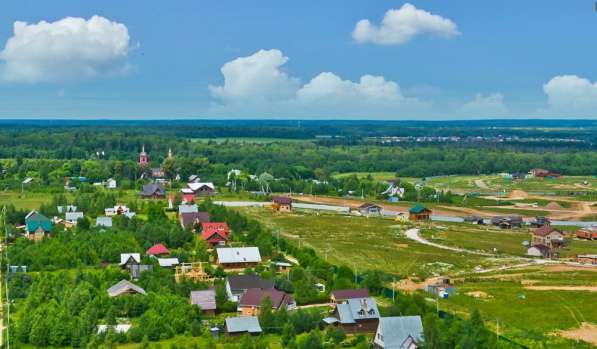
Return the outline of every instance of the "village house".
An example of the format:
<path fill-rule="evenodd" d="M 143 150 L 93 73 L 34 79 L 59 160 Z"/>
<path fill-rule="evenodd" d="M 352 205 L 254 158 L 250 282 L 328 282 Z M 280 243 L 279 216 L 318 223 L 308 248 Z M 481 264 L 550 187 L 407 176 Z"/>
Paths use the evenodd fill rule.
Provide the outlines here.
<path fill-rule="evenodd" d="M 374 298 L 357 298 L 349 299 L 344 303 L 337 304 L 334 313 L 334 317 L 324 319 L 325 322 L 342 328 L 348 333 L 374 333 L 377 329 L 379 322 L 380 315 Z"/>
<path fill-rule="evenodd" d="M 178 212 L 179 214 L 184 213 L 194 213 L 198 212 L 198 206 L 195 204 L 180 204 L 178 207 Z"/>
<path fill-rule="evenodd" d="M 200 224 L 202 229 L 201 234 L 202 239 L 208 242 L 212 246 L 220 245 L 224 245 L 228 239 L 229 229 L 227 223 L 223 222 L 208 222 Z"/>
<path fill-rule="evenodd" d="M 215 185 L 211 182 L 190 182 L 192 183 L 187 183 L 187 187 L 182 189 L 181 192 L 184 194 L 192 194 L 195 196 L 209 196 L 215 194 Z"/>
<path fill-rule="evenodd" d="M 277 212 L 290 212 L 292 209 L 292 198 L 285 196 L 272 196 L 272 208 Z"/>
<path fill-rule="evenodd" d="M 189 229 L 194 231 L 196 227 L 200 227 L 204 223 L 210 223 L 210 215 L 206 212 L 181 212 L 178 217 L 180 224 L 183 229 Z"/>
<path fill-rule="evenodd" d="M 588 254 L 584 255 L 577 255 L 577 259 L 576 260 L 578 263 L 594 265 L 597 265 L 597 254 Z"/>
<path fill-rule="evenodd" d="M 518 216 L 515 215 L 511 216 L 496 216 L 492 217 L 490 221 L 491 225 L 499 227 L 503 229 L 521 228 L 523 224 L 523 220 L 521 216 Z"/>
<path fill-rule="evenodd" d="M 96 218 L 96 224 L 94 224 L 98 227 L 111 228 L 112 226 L 112 217 L 103 217 L 101 216 Z"/>
<path fill-rule="evenodd" d="M 549 258 L 555 257 L 558 255 L 553 254 L 553 253 L 552 249 L 544 245 L 538 244 L 539 245 L 534 245 L 530 246 L 527 250 L 527 255 L 532 257 Z"/>
<path fill-rule="evenodd" d="M 535 228 L 539 228 L 551 224 L 551 220 L 547 217 L 540 216 L 536 217 L 534 221 L 531 221 L 531 227 Z"/>
<path fill-rule="evenodd" d="M 240 297 L 238 304 L 238 311 L 244 316 L 259 316 L 261 309 L 261 303 L 266 297 L 270 299 L 272 306 L 272 310 L 276 311 L 284 308 L 288 310 L 292 310 L 296 307 L 296 303 L 291 296 L 282 291 L 277 290 L 274 288 L 262 289 L 264 288 L 251 288 L 246 290 Z"/>
<path fill-rule="evenodd" d="M 130 209 L 125 205 L 116 205 L 113 207 L 105 208 L 104 212 L 106 216 L 111 217 L 117 215 L 122 215 L 130 213 Z"/>
<path fill-rule="evenodd" d="M 138 279 L 143 271 L 152 271 L 153 267 L 152 265 L 141 265 L 141 258 L 139 253 L 121 253 L 119 266 L 123 269 L 128 269 L 130 275 L 132 279 Z"/>
<path fill-rule="evenodd" d="M 552 249 L 561 247 L 564 242 L 564 233 L 560 230 L 553 227 L 549 225 L 538 228 L 532 229 L 531 245 L 543 245 L 548 247 Z"/>
<path fill-rule="evenodd" d="M 157 183 L 149 183 L 151 184 L 147 184 L 143 185 L 142 190 L 140 194 L 142 198 L 165 198 L 166 194 L 166 191 L 162 185 Z"/>
<path fill-rule="evenodd" d="M 78 220 L 84 218 L 84 216 L 83 212 L 70 212 L 70 211 L 65 213 L 65 226 L 67 227 L 71 227 L 76 225 Z"/>
<path fill-rule="evenodd" d="M 154 256 L 168 255 L 170 252 L 164 244 L 158 243 L 149 248 L 146 252 L 147 255 Z"/>
<path fill-rule="evenodd" d="M 258 247 L 231 247 L 229 248 L 216 248 L 216 255 L 217 258 L 216 263 L 220 265 L 225 269 L 242 269 L 255 267 L 262 261 Z"/>
<path fill-rule="evenodd" d="M 381 206 L 374 203 L 364 203 L 358 207 L 358 212 L 362 215 L 368 216 L 373 215 L 379 215 L 383 214 L 383 209 Z"/>
<path fill-rule="evenodd" d="M 179 259 L 175 257 L 170 257 L 172 258 L 157 258 L 158 263 L 160 267 L 165 268 L 172 268 L 180 264 L 179 261 Z"/>
<path fill-rule="evenodd" d="M 479 216 L 471 215 L 473 216 L 468 216 L 464 217 L 464 222 L 474 224 L 480 225 L 484 225 L 485 223 L 484 218 Z"/>
<path fill-rule="evenodd" d="M 380 318 L 378 327 L 373 342 L 375 348 L 380 349 L 417 349 L 423 341 L 423 328 L 422 321 L 420 316 L 398 316 L 394 317 L 384 317 Z"/>
<path fill-rule="evenodd" d="M 233 302 L 238 302 L 241 295 L 245 293 L 249 289 L 259 288 L 262 289 L 269 289 L 274 288 L 274 281 L 272 280 L 264 279 L 258 276 L 254 275 L 231 275 L 226 278 L 226 292 L 229 300 Z"/>
<path fill-rule="evenodd" d="M 132 326 L 131 324 L 124 324 L 108 325 L 102 324 L 97 326 L 97 334 L 101 334 L 106 333 L 109 329 L 113 331 L 114 333 L 123 334 L 128 332 Z"/>
<path fill-rule="evenodd" d="M 107 292 L 110 297 L 117 297 L 128 294 L 140 294 L 145 295 L 147 294 L 144 289 L 134 284 L 127 280 L 123 279 L 108 289 Z"/>
<path fill-rule="evenodd" d="M 597 227 L 596 227 L 590 226 L 592 227 L 584 227 L 580 229 L 576 232 L 576 237 L 580 239 L 595 240 L 597 239 Z"/>
<path fill-rule="evenodd" d="M 559 178 L 560 174 L 552 172 L 548 170 L 539 168 L 535 168 L 530 170 L 528 173 L 534 177 L 539 178 Z"/>
<path fill-rule="evenodd" d="M 117 181 L 115 179 L 111 178 L 109 178 L 105 183 L 105 187 L 108 189 L 116 189 L 117 187 Z"/>
<path fill-rule="evenodd" d="M 199 307 L 202 313 L 211 315 L 215 315 L 216 307 L 216 297 L 214 289 L 209 289 L 207 290 L 191 291 L 190 296 L 190 303 Z"/>
<path fill-rule="evenodd" d="M 258 318 L 254 316 L 240 316 L 238 317 L 229 317 L 225 319 L 225 333 L 228 335 L 233 336 L 245 334 L 258 335 L 262 333 Z"/>
<path fill-rule="evenodd" d="M 51 220 L 42 214 L 34 210 L 25 216 L 25 236 L 30 240 L 39 241 L 43 239 L 44 237 L 48 237 L 51 232 L 53 228 Z"/>
<path fill-rule="evenodd" d="M 422 204 L 417 204 L 409 210 L 409 220 L 414 222 L 425 221 L 429 221 L 431 216 L 432 211 Z"/>
<path fill-rule="evenodd" d="M 369 298 L 369 290 L 366 288 L 360 288 L 358 289 L 350 289 L 336 290 L 332 291 L 330 296 L 332 303 L 337 304 L 346 303 L 348 299 L 365 298 Z"/>

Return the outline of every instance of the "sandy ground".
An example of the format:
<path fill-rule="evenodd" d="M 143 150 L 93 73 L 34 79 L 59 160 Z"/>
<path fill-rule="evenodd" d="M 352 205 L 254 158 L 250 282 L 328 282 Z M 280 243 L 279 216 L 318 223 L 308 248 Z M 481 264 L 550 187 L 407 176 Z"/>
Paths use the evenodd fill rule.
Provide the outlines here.
<path fill-rule="evenodd" d="M 418 283 L 409 278 L 397 281 L 392 285 L 397 289 L 405 292 L 412 293 L 418 290 L 423 290 L 429 285 L 436 283 L 440 279 L 436 278 L 430 278 Z"/>
<path fill-rule="evenodd" d="M 567 331 L 558 331 L 557 334 L 561 336 L 569 339 L 578 340 L 582 340 L 592 344 L 597 345 L 597 325 L 584 322 L 579 328 L 566 330 Z"/>
<path fill-rule="evenodd" d="M 597 292 L 597 286 L 525 286 L 525 289 L 543 291 L 580 291 Z"/>
<path fill-rule="evenodd" d="M 474 182 L 477 187 L 483 189 L 490 189 L 484 181 L 480 179 L 476 179 Z"/>
<path fill-rule="evenodd" d="M 478 290 L 480 291 L 475 291 L 467 292 L 466 295 L 469 296 L 476 298 L 483 299 L 492 298 L 492 296 L 491 296 L 485 292 Z"/>

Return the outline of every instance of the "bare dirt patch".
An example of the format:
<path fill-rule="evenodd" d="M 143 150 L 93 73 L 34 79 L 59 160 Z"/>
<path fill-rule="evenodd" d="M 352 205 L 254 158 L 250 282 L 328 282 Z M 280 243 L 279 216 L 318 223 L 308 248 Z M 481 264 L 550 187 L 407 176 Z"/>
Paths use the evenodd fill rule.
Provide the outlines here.
<path fill-rule="evenodd" d="M 528 197 L 528 193 L 524 192 L 526 191 L 515 189 L 517 190 L 513 190 L 510 192 L 509 199 L 515 200 L 516 199 L 525 199 Z"/>
<path fill-rule="evenodd" d="M 597 292 L 597 286 L 525 286 L 524 288 L 529 290 L 548 291 L 580 291 Z"/>
<path fill-rule="evenodd" d="M 556 202 L 549 202 L 545 207 L 546 209 L 555 210 L 559 210 L 563 208 L 561 205 Z"/>
<path fill-rule="evenodd" d="M 466 295 L 469 296 L 480 299 L 485 299 L 492 298 L 492 296 L 491 296 L 485 292 L 477 290 L 478 291 L 475 291 L 467 292 Z"/>
<path fill-rule="evenodd" d="M 562 331 L 558 331 L 556 334 L 569 339 L 576 340 L 582 340 L 592 344 L 597 345 L 597 325 L 583 322 L 579 328 Z"/>
<path fill-rule="evenodd" d="M 556 264 L 558 265 L 546 265 L 545 267 L 546 271 L 551 272 L 559 272 L 578 271 L 590 271 L 597 272 L 597 268 L 596 268 L 589 266 L 576 266 L 560 264 Z"/>

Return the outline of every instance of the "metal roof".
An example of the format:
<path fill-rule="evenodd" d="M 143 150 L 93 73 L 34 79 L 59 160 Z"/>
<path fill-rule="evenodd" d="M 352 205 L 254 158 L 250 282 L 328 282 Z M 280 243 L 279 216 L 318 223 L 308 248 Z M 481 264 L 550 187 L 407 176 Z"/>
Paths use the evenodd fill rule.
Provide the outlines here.
<path fill-rule="evenodd" d="M 178 209 L 179 213 L 191 213 L 198 212 L 198 206 L 195 204 L 190 205 L 186 204 L 182 204 L 178 206 Z"/>
<path fill-rule="evenodd" d="M 399 317 L 384 317 L 380 318 L 378 331 L 383 337 L 384 348 L 405 348 L 404 343 L 408 342 L 408 337 L 412 337 L 417 344 L 423 341 L 423 326 L 420 316 L 401 316 Z"/>
<path fill-rule="evenodd" d="M 339 320 L 342 324 L 349 324 L 354 323 L 358 320 L 362 320 L 375 319 L 379 318 L 379 312 L 375 300 L 372 298 L 354 298 L 349 300 L 348 298 L 347 303 L 337 305 Z"/>
<path fill-rule="evenodd" d="M 141 294 L 146 295 L 145 290 L 138 286 L 124 279 L 119 282 L 111 287 L 107 290 L 109 297 L 116 297 L 128 293 L 137 293 Z"/>
<path fill-rule="evenodd" d="M 140 263 L 141 261 L 140 253 L 121 253 L 120 256 L 120 264 L 121 266 L 127 263 L 130 258 L 132 258 L 135 262 Z"/>
<path fill-rule="evenodd" d="M 160 266 L 161 267 L 171 267 L 179 264 L 179 262 L 178 258 L 159 258 L 157 259 Z"/>
<path fill-rule="evenodd" d="M 251 316 L 239 316 L 241 317 L 225 318 L 226 330 L 229 333 L 247 332 L 250 333 L 261 333 L 262 331 L 257 317 Z"/>
<path fill-rule="evenodd" d="M 112 227 L 112 217 L 97 217 L 96 220 L 96 226 L 111 227 Z"/>
<path fill-rule="evenodd" d="M 219 263 L 252 263 L 261 262 L 261 258 L 260 253 L 258 247 L 242 247 L 240 248 L 217 248 L 216 250 Z"/>
<path fill-rule="evenodd" d="M 216 308 L 215 290 L 211 289 L 207 289 L 209 290 L 191 291 L 190 296 L 191 304 L 196 305 L 202 310 L 215 310 Z"/>
<path fill-rule="evenodd" d="M 72 222 L 76 222 L 79 219 L 83 219 L 84 217 L 84 216 L 83 212 L 66 212 L 65 215 L 65 220 Z"/>

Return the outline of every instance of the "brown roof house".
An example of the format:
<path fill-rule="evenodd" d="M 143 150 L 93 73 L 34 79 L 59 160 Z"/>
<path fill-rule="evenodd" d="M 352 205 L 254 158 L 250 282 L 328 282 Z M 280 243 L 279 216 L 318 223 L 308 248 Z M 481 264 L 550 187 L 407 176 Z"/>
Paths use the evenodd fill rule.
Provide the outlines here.
<path fill-rule="evenodd" d="M 383 213 L 383 209 L 381 206 L 374 203 L 365 203 L 358 207 L 358 211 L 363 215 L 367 216 L 374 215 L 380 215 Z"/>
<path fill-rule="evenodd" d="M 211 289 L 206 290 L 191 291 L 190 296 L 190 300 L 191 304 L 198 306 L 202 312 L 207 314 L 214 315 L 216 310 L 216 305 L 215 290 Z"/>
<path fill-rule="evenodd" d="M 241 296 L 249 289 L 256 288 L 260 288 L 265 289 L 274 288 L 274 280 L 262 279 L 261 277 L 254 275 L 231 275 L 226 278 L 226 282 L 225 286 L 229 301 L 238 302 Z"/>
<path fill-rule="evenodd" d="M 143 185 L 142 190 L 140 194 L 142 198 L 165 198 L 166 194 L 166 190 L 164 188 L 161 184 L 154 183 L 150 183 L 150 184 Z"/>
<path fill-rule="evenodd" d="M 288 310 L 292 310 L 296 307 L 296 303 L 292 297 L 284 292 L 277 290 L 274 288 L 263 289 L 259 288 L 252 288 L 247 290 L 242 295 L 239 300 L 238 308 L 242 316 L 258 316 L 261 309 L 261 304 L 264 299 L 269 298 L 272 304 L 272 310 L 276 311 L 282 308 L 286 308 Z"/>
<path fill-rule="evenodd" d="M 331 292 L 331 298 L 332 302 L 338 304 L 342 303 L 346 303 L 348 299 L 361 298 L 369 298 L 369 290 L 366 288 L 361 288 L 359 289 L 350 289 L 336 290 Z"/>
<path fill-rule="evenodd" d="M 272 208 L 277 212 L 290 212 L 292 209 L 292 198 L 285 196 L 272 196 Z"/>
<path fill-rule="evenodd" d="M 210 215 L 206 212 L 179 212 L 179 221 L 183 229 L 187 229 L 196 230 L 195 228 L 200 226 L 204 223 L 210 222 Z"/>
<path fill-rule="evenodd" d="M 527 251 L 527 255 L 536 257 L 549 258 L 557 258 L 558 254 L 557 249 L 564 245 L 564 236 L 563 232 L 549 225 L 542 226 L 544 227 L 532 229 L 531 245 Z"/>

